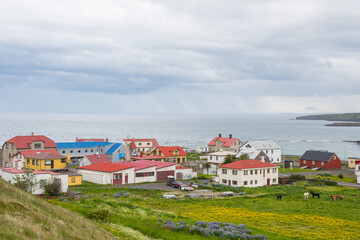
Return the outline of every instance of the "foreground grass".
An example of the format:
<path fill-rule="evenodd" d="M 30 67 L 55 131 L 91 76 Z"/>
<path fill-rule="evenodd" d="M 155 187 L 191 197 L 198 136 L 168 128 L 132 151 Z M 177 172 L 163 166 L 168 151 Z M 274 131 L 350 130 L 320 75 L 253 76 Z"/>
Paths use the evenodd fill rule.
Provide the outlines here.
<path fill-rule="evenodd" d="M 122 239 L 206 239 L 202 236 L 190 235 L 186 232 L 172 232 L 157 225 L 157 218 L 170 219 L 176 221 L 183 221 L 192 224 L 199 220 L 206 221 L 212 221 L 231 222 L 237 224 L 244 224 L 256 234 L 261 234 L 267 236 L 271 239 L 360 239 L 360 233 L 356 230 L 360 223 L 360 191 L 338 186 L 321 186 L 311 185 L 307 182 L 299 182 L 298 186 L 275 186 L 259 188 L 242 188 L 241 191 L 248 193 L 244 196 L 208 200 L 204 199 L 162 199 L 163 192 L 154 190 L 132 189 L 126 189 L 131 195 L 126 198 L 114 198 L 113 194 L 123 189 L 113 188 L 102 189 L 95 187 L 86 187 L 81 189 L 85 195 L 89 195 L 92 199 L 85 199 L 68 203 L 54 202 L 56 204 L 87 216 L 93 211 L 100 209 L 109 211 L 109 217 L 100 224 L 112 233 Z M 306 191 L 320 192 L 320 199 L 314 198 L 304 199 L 302 194 Z M 329 196 L 333 194 L 342 194 L 345 199 L 332 202 Z M 280 192 L 283 196 L 283 200 L 279 201 L 275 198 Z"/>
<path fill-rule="evenodd" d="M 320 179 L 324 180 L 339 181 L 345 182 L 356 183 L 356 178 L 354 177 L 344 177 L 340 178 L 340 177 L 334 175 L 328 176 L 322 176 L 318 175 L 314 176 L 309 175 L 305 177 L 308 177 L 306 178 Z"/>
<path fill-rule="evenodd" d="M 83 217 L 76 213 L 53 205 L 28 193 L 23 191 L 0 179 L 0 239 L 14 240 L 21 239 L 115 239 L 110 233 L 99 227 L 99 225 Z"/>

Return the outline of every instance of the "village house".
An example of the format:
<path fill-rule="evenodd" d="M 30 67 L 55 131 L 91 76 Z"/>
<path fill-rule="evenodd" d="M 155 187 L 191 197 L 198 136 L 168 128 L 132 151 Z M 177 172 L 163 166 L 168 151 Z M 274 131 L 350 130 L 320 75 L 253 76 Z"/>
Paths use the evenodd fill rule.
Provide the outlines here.
<path fill-rule="evenodd" d="M 335 153 L 329 152 L 325 150 L 309 150 L 304 153 L 300 159 L 300 167 L 305 167 L 305 166 L 313 168 L 332 169 L 341 169 L 342 164 L 340 159 L 339 158 Z"/>
<path fill-rule="evenodd" d="M 218 167 L 224 163 L 226 157 L 229 155 L 233 157 L 237 156 L 235 152 L 226 151 L 222 151 L 221 149 L 221 151 L 210 153 L 208 154 L 207 158 L 207 162 L 211 164 L 210 165 L 209 168 L 205 169 L 203 169 L 203 173 L 205 173 L 209 175 L 216 175 L 218 170 Z"/>
<path fill-rule="evenodd" d="M 35 171 L 49 170 L 60 169 L 65 169 L 67 166 L 67 157 L 62 155 L 58 153 L 53 153 L 45 152 L 39 153 L 41 152 L 36 152 L 36 153 L 27 157 L 25 157 L 25 168 L 31 169 Z"/>
<path fill-rule="evenodd" d="M 61 186 L 61 192 L 66 193 L 68 188 L 68 175 L 61 173 L 57 173 L 50 171 L 34 171 L 33 174 L 35 175 L 35 179 L 38 183 L 34 188 L 32 194 L 37 194 L 35 195 L 44 194 L 44 186 L 55 181 L 56 181 L 60 182 Z M 22 177 L 20 176 L 24 175 L 24 171 L 20 169 L 10 168 L 0 168 L 0 175 L 4 180 L 13 184 L 15 183 L 15 177 L 17 176 Z"/>
<path fill-rule="evenodd" d="M 256 187 L 273 185 L 278 184 L 278 170 L 279 166 L 266 162 L 262 162 L 261 160 L 253 159 L 251 160 L 241 160 L 220 166 L 218 172 L 219 179 L 219 183 L 230 186 Z"/>
<path fill-rule="evenodd" d="M 241 155 L 246 154 L 249 156 L 249 159 L 259 159 L 265 162 L 276 163 L 280 163 L 281 161 L 281 157 L 282 153 L 281 148 L 275 141 L 271 140 L 257 140 L 255 141 L 250 141 L 246 142 L 243 146 L 241 146 L 239 151 L 236 156 L 236 157 L 240 157 Z"/>
<path fill-rule="evenodd" d="M 238 138 L 233 138 L 231 133 L 229 136 L 229 138 L 223 137 L 222 138 L 222 134 L 219 134 L 219 136 L 212 139 L 208 144 L 208 148 L 209 152 L 216 152 L 221 150 L 224 151 L 229 151 L 237 153 L 243 144 Z"/>
<path fill-rule="evenodd" d="M 20 169 L 24 168 L 25 166 L 25 158 L 34 155 L 38 153 L 47 153 L 60 154 L 55 150 L 24 150 L 16 153 L 13 157 L 12 164 L 13 168 Z"/>
<path fill-rule="evenodd" d="M 146 154 L 150 152 L 156 148 L 157 147 L 159 147 L 159 145 L 156 139 L 155 138 L 143 139 L 136 139 L 132 138 L 134 139 L 124 139 L 124 142 L 130 144 L 132 151 L 132 155 L 134 156 L 138 156 L 142 153 Z"/>
<path fill-rule="evenodd" d="M 141 179 L 142 180 L 146 180 L 147 182 L 154 181 L 165 181 L 167 180 L 167 176 L 175 176 L 176 170 L 176 164 L 174 163 L 157 161 L 143 160 L 137 160 L 126 164 L 134 165 L 136 173 L 140 173 L 139 174 L 135 174 L 135 178 L 142 177 L 139 170 L 143 169 L 146 167 L 150 167 L 155 166 L 155 178 L 151 178 Z M 135 179 L 135 182 L 138 182 L 140 180 Z M 147 174 L 142 174 L 145 175 L 149 175 Z"/>
<path fill-rule="evenodd" d="M 57 147 L 54 141 L 43 135 L 35 135 L 32 132 L 30 136 L 16 136 L 8 140 L 3 144 L 2 149 L 3 147 L 2 156 L 2 162 L 0 166 L 10 168 L 17 167 L 12 163 L 14 163 L 13 158 L 19 151 L 28 150 L 57 150 Z"/>
<path fill-rule="evenodd" d="M 360 184 L 360 162 L 359 162 L 355 164 L 355 174 L 357 177 L 357 183 Z"/>
<path fill-rule="evenodd" d="M 185 180 L 197 177 L 197 172 L 194 172 L 192 168 L 190 167 L 186 167 L 176 166 L 176 174 L 175 176 L 176 180 Z"/>
<path fill-rule="evenodd" d="M 356 163 L 360 163 L 360 158 L 352 157 L 348 157 L 348 167 L 351 168 L 355 168 Z"/>
<path fill-rule="evenodd" d="M 102 154 L 96 155 L 98 154 L 94 154 L 92 155 L 85 155 L 83 159 L 81 161 L 80 159 L 79 165 L 80 167 L 89 165 L 97 163 L 112 163 L 112 160 L 106 154 Z"/>
<path fill-rule="evenodd" d="M 82 142 L 68 142 L 56 143 L 58 151 L 61 154 L 70 156 L 70 166 L 79 166 L 79 162 L 87 155 L 98 154 L 106 154 L 113 162 L 124 161 L 130 161 L 131 157 L 131 154 L 126 154 L 128 150 L 125 144 L 121 143 L 99 142 L 89 142 L 86 141 Z M 125 155 L 128 155 L 129 159 L 125 159 L 128 157 Z"/>
<path fill-rule="evenodd" d="M 78 173 L 82 175 L 83 180 L 98 184 L 110 184 L 114 185 L 123 184 L 135 183 L 135 173 L 134 169 L 135 167 L 129 164 L 105 163 L 97 163 L 81 167 L 78 168 Z"/>
<path fill-rule="evenodd" d="M 187 159 L 187 154 L 181 147 L 177 146 L 160 146 L 158 147 L 157 147 L 152 151 L 148 154 L 148 156 L 152 156 L 163 157 L 165 162 L 177 163 L 178 164 L 186 163 Z"/>

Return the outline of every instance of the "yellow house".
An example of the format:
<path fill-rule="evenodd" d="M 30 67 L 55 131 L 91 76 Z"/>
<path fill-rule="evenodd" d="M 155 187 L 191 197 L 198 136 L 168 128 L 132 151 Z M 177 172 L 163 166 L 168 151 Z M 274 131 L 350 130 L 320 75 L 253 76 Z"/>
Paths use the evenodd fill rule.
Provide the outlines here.
<path fill-rule="evenodd" d="M 187 159 L 187 155 L 186 153 L 181 147 L 177 146 L 171 146 L 163 147 L 165 146 L 160 146 L 151 151 L 149 155 L 150 156 L 157 156 L 162 157 L 165 159 L 161 161 L 176 163 L 178 164 L 185 163 L 186 163 Z"/>
<path fill-rule="evenodd" d="M 355 168 L 355 163 L 359 161 L 360 163 L 360 158 L 350 157 L 348 159 L 348 167 L 351 168 Z"/>
<path fill-rule="evenodd" d="M 82 183 L 82 175 L 78 173 L 70 171 L 66 171 L 68 172 L 64 172 L 68 175 L 68 186 L 81 185 Z"/>
<path fill-rule="evenodd" d="M 61 169 L 65 169 L 66 167 L 66 161 L 67 157 L 62 155 L 53 153 L 46 152 L 42 152 L 26 157 L 25 160 L 25 168 L 27 168 L 31 169 L 35 171 L 48 170 Z"/>

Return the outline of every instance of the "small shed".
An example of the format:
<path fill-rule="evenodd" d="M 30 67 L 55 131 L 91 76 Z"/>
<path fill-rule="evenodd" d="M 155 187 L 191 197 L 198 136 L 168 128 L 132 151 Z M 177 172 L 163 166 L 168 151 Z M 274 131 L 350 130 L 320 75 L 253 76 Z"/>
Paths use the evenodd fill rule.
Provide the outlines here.
<path fill-rule="evenodd" d="M 285 159 L 284 162 L 284 167 L 287 168 L 294 167 L 294 160 L 292 159 Z"/>
<path fill-rule="evenodd" d="M 70 190 L 67 191 L 67 196 L 72 198 L 75 199 L 80 199 L 82 198 L 82 194 L 84 194 L 80 191 Z"/>
<path fill-rule="evenodd" d="M 290 178 L 288 176 L 280 175 L 278 177 L 278 183 L 282 185 L 284 185 L 289 184 Z"/>

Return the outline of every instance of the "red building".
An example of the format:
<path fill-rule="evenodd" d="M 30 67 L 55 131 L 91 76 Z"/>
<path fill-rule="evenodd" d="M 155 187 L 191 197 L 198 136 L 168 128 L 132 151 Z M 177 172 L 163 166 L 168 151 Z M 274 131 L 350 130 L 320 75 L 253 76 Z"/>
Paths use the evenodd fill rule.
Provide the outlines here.
<path fill-rule="evenodd" d="M 338 156 L 334 153 L 323 150 L 309 150 L 304 153 L 300 159 L 300 167 L 307 166 L 313 168 L 332 169 L 341 169 L 342 164 L 341 161 Z"/>

